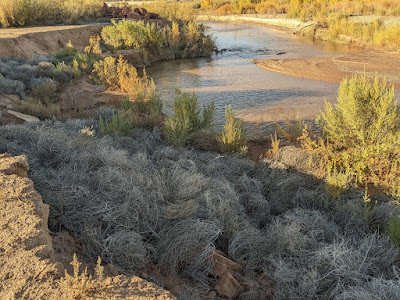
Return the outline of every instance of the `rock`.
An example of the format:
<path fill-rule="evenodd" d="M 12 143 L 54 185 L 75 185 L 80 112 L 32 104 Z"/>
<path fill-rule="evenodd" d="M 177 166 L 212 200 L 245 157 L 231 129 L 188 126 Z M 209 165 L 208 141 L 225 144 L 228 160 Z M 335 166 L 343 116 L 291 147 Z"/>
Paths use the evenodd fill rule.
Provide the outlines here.
<path fill-rule="evenodd" d="M 14 111 L 10 110 L 7 110 L 6 114 L 12 115 L 13 116 L 19 119 L 21 122 L 22 123 L 28 122 L 29 123 L 35 123 L 40 121 L 39 118 L 29 115 L 28 115 Z"/>
<path fill-rule="evenodd" d="M 239 273 L 242 271 L 242 267 L 237 263 L 229 259 L 222 254 L 224 253 L 220 251 L 216 251 L 213 257 L 215 265 L 213 270 L 214 274 L 220 277 L 222 277 L 226 272 L 233 273 Z"/>
<path fill-rule="evenodd" d="M 105 265 L 104 268 L 104 273 L 105 275 L 110 277 L 111 276 L 118 276 L 119 274 L 118 270 L 117 269 L 114 265 L 109 263 L 110 264 Z"/>
<path fill-rule="evenodd" d="M 139 14 L 143 16 L 146 16 L 147 12 L 148 11 L 144 8 L 139 8 L 138 11 L 139 9 Z"/>
<path fill-rule="evenodd" d="M 128 19 L 139 20 L 141 19 L 141 15 L 135 12 L 129 12 L 127 15 L 127 17 Z"/>
<path fill-rule="evenodd" d="M 27 157 L 24 155 L 12 157 L 10 155 L 6 154 L 0 154 L 0 173 L 2 173 L 6 175 L 16 175 L 22 177 L 27 177 L 27 172 L 29 168 L 27 160 Z M 3 159 L 7 158 L 7 160 Z"/>
<path fill-rule="evenodd" d="M 219 296 L 228 298 L 229 299 L 234 299 L 239 296 L 240 293 L 242 292 L 243 288 L 239 283 L 229 272 L 225 272 L 215 287 L 215 291 L 217 292 Z"/>
<path fill-rule="evenodd" d="M 19 96 L 17 95 L 4 95 L 0 94 L 0 108 L 13 110 L 20 100 Z"/>
<path fill-rule="evenodd" d="M 154 13 L 149 13 L 149 12 L 145 15 L 145 19 L 147 20 L 152 19 L 158 19 L 159 17 L 159 15 Z"/>

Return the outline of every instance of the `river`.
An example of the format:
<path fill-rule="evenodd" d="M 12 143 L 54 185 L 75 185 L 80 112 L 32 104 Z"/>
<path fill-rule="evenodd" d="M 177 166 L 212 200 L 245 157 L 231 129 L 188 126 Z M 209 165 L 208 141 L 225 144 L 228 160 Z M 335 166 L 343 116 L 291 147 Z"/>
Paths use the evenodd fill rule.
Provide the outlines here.
<path fill-rule="evenodd" d="M 307 58 L 336 55 L 340 52 L 350 51 L 349 47 L 328 42 L 316 41 L 273 29 L 259 26 L 228 23 L 206 22 L 204 24 L 209 27 L 208 31 L 215 39 L 218 49 L 226 49 L 222 53 L 216 54 L 209 58 L 188 59 L 160 62 L 147 68 L 147 72 L 154 80 L 162 99 L 170 105 L 173 101 L 175 87 L 180 87 L 183 91 L 195 92 L 201 105 L 214 101 L 216 110 L 216 126 L 220 127 L 224 119 L 224 110 L 227 105 L 231 105 L 236 115 L 244 120 L 247 126 L 266 124 L 277 121 L 284 121 L 290 119 L 295 119 L 297 115 L 306 120 L 314 118 L 317 112 L 323 109 L 324 99 L 335 101 L 339 84 L 295 77 L 265 70 L 252 63 L 250 59 L 261 58 Z"/>

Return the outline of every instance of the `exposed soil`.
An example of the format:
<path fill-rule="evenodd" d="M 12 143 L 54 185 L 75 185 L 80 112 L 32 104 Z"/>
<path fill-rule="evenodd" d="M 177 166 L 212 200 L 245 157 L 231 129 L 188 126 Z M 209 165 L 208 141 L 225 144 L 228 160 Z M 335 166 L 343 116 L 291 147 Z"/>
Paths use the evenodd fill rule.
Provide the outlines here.
<path fill-rule="evenodd" d="M 59 104 L 64 116 L 72 117 L 74 116 L 78 117 L 88 115 L 102 106 L 118 106 L 121 100 L 124 95 L 122 93 L 115 91 L 111 91 L 101 84 L 97 85 L 85 76 L 73 80 L 70 85 L 64 85 L 58 96 L 60 100 L 56 103 Z"/>
<path fill-rule="evenodd" d="M 340 36 L 336 42 L 347 43 L 366 48 L 360 51 L 347 53 L 331 57 L 322 57 L 307 59 L 255 59 L 252 61 L 259 66 L 267 70 L 304 78 L 338 83 L 346 76 L 350 77 L 354 74 L 363 74 L 365 71 L 368 77 L 374 77 L 374 73 L 378 73 L 380 77 L 385 78 L 390 82 L 394 84 L 396 89 L 400 89 L 400 53 L 380 50 L 361 42 L 347 36 Z M 277 15 L 250 15 L 231 15 L 223 16 L 199 15 L 198 20 L 216 21 L 253 24 L 265 26 L 302 35 L 311 35 L 316 38 L 325 39 L 323 29 L 318 27 L 315 21 L 302 22 L 296 19 L 287 19 L 285 14 Z M 366 16 L 358 17 L 351 17 L 353 23 L 371 21 L 377 16 Z M 385 24 L 394 25 L 400 23 L 400 18 L 392 17 L 387 17 L 382 19 Z"/>
<path fill-rule="evenodd" d="M 67 26 L 45 26 L 37 27 L 15 28 L 8 28 L 0 29 L 0 57 L 21 57 L 28 58 L 33 56 L 53 54 L 66 47 L 66 44 L 70 41 L 76 48 L 87 46 L 91 35 L 98 34 L 106 23 L 95 23 L 95 24 Z"/>
<path fill-rule="evenodd" d="M 394 83 L 396 88 L 400 88 L 400 53 L 377 51 L 379 50 L 365 50 L 358 52 L 352 52 L 332 57 L 325 57 L 306 59 L 256 59 L 252 61 L 264 69 L 272 71 L 294 76 L 331 82 L 339 82 L 346 76 L 350 77 L 355 74 L 362 74 L 365 72 L 368 77 L 374 77 L 374 73 L 378 73 L 380 77 L 385 78 L 390 82 Z"/>

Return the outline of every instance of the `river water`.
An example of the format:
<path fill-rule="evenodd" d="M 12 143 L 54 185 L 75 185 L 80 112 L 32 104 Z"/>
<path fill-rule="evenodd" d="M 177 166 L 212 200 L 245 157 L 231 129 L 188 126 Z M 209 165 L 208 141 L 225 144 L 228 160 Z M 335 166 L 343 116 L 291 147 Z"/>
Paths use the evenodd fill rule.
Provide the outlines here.
<path fill-rule="evenodd" d="M 206 22 L 204 24 L 209 27 L 208 31 L 215 39 L 218 49 L 226 49 L 222 53 L 216 54 L 209 58 L 188 59 L 160 62 L 147 68 L 147 72 L 154 80 L 162 99 L 169 104 L 173 102 L 175 87 L 180 87 L 183 91 L 195 92 L 201 105 L 214 101 L 216 110 L 216 123 L 218 128 L 223 123 L 225 106 L 231 105 L 236 115 L 244 120 L 247 126 L 264 124 L 291 119 L 295 119 L 297 115 L 304 119 L 312 119 L 323 107 L 325 98 L 329 101 L 334 101 L 337 93 L 338 84 L 295 77 L 265 70 L 252 63 L 250 59 L 263 58 L 277 59 L 282 58 L 308 58 L 335 55 L 339 52 L 350 51 L 347 46 L 326 42 L 317 42 L 273 29 L 259 26 L 228 23 Z"/>

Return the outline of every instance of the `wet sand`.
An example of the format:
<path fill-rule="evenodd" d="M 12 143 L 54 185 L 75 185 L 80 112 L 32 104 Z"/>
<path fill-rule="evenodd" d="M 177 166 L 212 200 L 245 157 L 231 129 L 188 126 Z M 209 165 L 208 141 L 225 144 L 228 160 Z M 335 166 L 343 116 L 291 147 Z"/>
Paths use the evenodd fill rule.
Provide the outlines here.
<path fill-rule="evenodd" d="M 375 50 L 365 50 L 358 52 L 352 52 L 330 57 L 323 57 L 304 59 L 253 59 L 252 61 L 258 66 L 267 70 L 298 77 L 337 83 L 341 81 L 345 76 L 350 77 L 356 74 L 361 74 L 366 73 L 368 77 L 374 77 L 374 73 L 378 73 L 379 77 L 386 78 L 389 83 L 394 83 L 396 89 L 400 89 L 400 53 L 379 51 Z"/>

